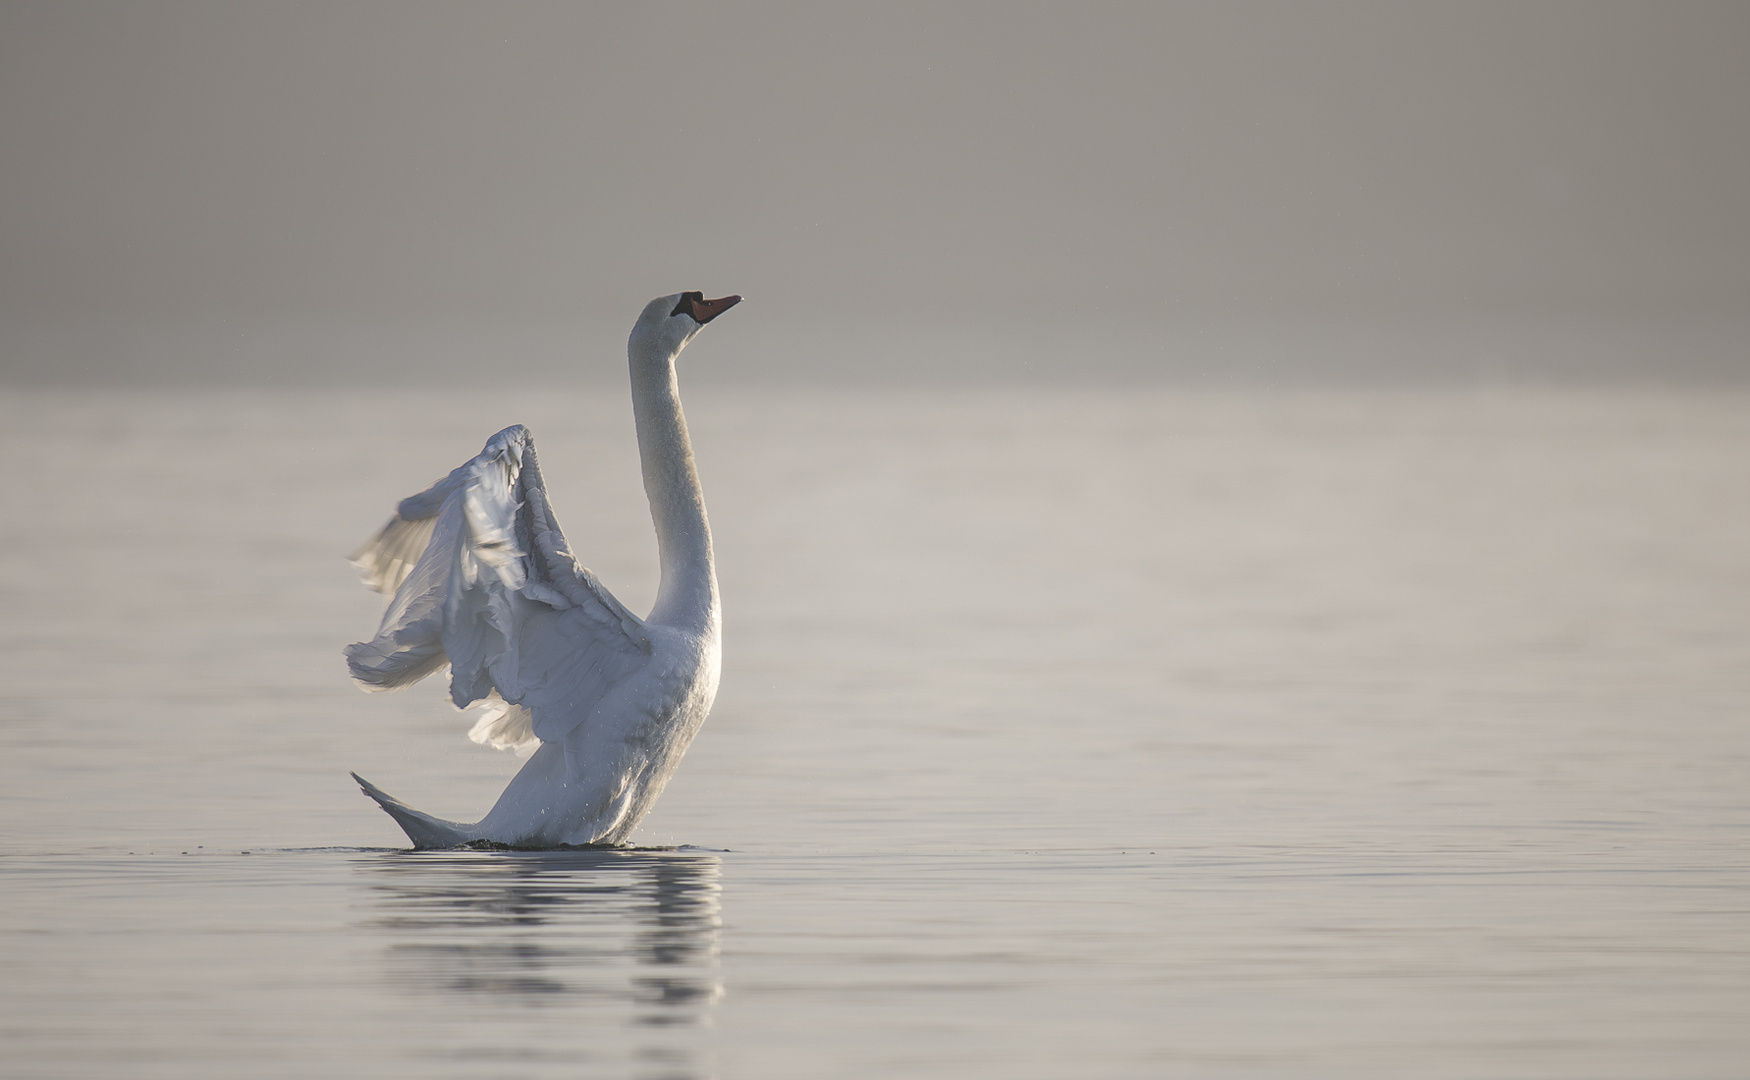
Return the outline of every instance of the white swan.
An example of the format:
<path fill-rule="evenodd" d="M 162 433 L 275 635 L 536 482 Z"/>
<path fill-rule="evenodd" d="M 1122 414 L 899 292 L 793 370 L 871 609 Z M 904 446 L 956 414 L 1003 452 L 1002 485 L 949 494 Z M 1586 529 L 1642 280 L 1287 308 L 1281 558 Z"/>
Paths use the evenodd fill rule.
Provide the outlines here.
<path fill-rule="evenodd" d="M 418 849 L 484 841 L 519 847 L 622 843 L 653 805 L 712 706 L 720 670 L 720 607 L 709 526 L 678 394 L 674 359 L 702 326 L 741 300 L 737 295 L 711 301 L 691 292 L 654 299 L 642 312 L 627 343 L 633 403 L 643 476 L 660 548 L 661 582 L 651 615 L 641 620 L 617 601 L 570 552 L 549 505 L 531 435 L 519 424 L 494 435 L 479 455 L 424 492 L 401 501 L 395 517 L 353 559 L 370 587 L 393 595 L 375 638 L 345 650 L 353 679 L 369 691 L 407 686 L 449 663 L 453 703 L 488 707 L 470 737 L 502 748 L 540 744 L 485 817 L 475 824 L 448 822 L 415 810 L 353 774 L 363 790 L 397 821 Z"/>

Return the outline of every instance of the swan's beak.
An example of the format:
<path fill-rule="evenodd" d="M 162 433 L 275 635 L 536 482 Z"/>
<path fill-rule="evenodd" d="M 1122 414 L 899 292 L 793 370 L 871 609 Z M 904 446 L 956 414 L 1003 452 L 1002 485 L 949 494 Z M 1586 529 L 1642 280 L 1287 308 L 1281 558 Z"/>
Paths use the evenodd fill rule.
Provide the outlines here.
<path fill-rule="evenodd" d="M 741 301 L 740 295 L 733 295 L 714 300 L 691 300 L 691 313 L 694 319 L 701 325 L 707 324 L 713 319 Z"/>

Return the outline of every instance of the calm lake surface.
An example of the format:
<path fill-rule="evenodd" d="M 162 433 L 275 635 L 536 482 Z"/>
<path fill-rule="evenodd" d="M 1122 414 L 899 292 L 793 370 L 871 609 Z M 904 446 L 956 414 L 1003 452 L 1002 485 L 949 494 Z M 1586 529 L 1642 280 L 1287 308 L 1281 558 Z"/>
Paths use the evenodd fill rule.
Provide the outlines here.
<path fill-rule="evenodd" d="M 381 607 L 342 561 L 393 509 L 512 421 L 531 424 L 572 546 L 624 601 L 643 611 L 655 595 L 655 553 L 622 389 L 510 400 L 393 392 L 7 391 L 0 399 L 9 506 L 0 523 L 0 1069 L 7 1077 L 1743 1077 L 1750 1047 L 1750 393 L 1605 390 L 1251 391 L 707 391 L 685 395 L 717 542 L 726 611 L 725 677 L 717 709 L 631 851 L 406 853 L 400 831 L 351 784 L 349 769 L 437 815 L 471 821 L 487 808 L 520 761 L 473 745 L 435 682 L 398 695 L 362 695 L 347 680 L 339 648 L 372 633 Z"/>

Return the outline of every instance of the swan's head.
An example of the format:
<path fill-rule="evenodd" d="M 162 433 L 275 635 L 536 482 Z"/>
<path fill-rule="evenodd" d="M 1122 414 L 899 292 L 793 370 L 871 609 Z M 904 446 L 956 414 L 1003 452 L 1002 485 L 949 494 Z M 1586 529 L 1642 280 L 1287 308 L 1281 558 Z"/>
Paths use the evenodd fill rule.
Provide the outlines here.
<path fill-rule="evenodd" d="M 742 297 L 733 295 L 714 300 L 706 300 L 701 292 L 693 291 L 656 298 L 647 305 L 634 327 L 629 342 L 630 351 L 652 353 L 658 356 L 671 357 L 678 353 L 704 325 L 739 302 Z"/>

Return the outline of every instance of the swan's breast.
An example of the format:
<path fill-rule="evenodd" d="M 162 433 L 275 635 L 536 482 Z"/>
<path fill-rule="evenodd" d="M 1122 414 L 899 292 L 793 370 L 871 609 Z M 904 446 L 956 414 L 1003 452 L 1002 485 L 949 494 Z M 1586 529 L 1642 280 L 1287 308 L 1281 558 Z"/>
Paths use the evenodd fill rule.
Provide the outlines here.
<path fill-rule="evenodd" d="M 629 740 L 639 744 L 648 758 L 658 762 L 683 752 L 712 706 L 720 677 L 720 651 L 714 635 L 704 636 L 664 627 L 650 627 L 652 655 L 627 689 L 627 697 L 640 715 L 625 733 Z"/>

